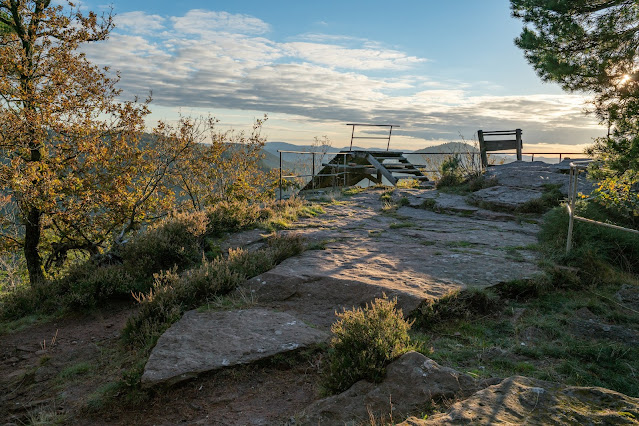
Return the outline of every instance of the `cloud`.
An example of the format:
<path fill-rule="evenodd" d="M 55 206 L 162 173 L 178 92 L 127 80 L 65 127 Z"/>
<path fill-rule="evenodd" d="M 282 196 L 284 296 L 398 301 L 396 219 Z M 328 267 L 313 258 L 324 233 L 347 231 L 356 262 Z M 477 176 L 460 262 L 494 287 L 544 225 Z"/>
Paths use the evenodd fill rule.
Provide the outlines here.
<path fill-rule="evenodd" d="M 129 32 L 144 35 L 148 35 L 153 34 L 165 29 L 165 18 L 159 15 L 153 15 L 140 11 L 133 11 L 135 12 L 130 12 L 119 14 L 115 16 L 116 28 Z"/>
<path fill-rule="evenodd" d="M 282 46 L 288 52 L 290 56 L 295 57 L 311 62 L 332 67 L 349 69 L 354 70 L 372 70 L 376 69 L 395 70 L 401 70 L 408 69 L 412 66 L 425 61 L 425 59 L 412 56 L 408 56 L 401 52 L 394 50 L 388 50 L 373 48 L 364 48 L 354 49 L 332 44 L 326 44 L 303 42 L 292 42 Z"/>
<path fill-rule="evenodd" d="M 576 95 L 478 96 L 469 93 L 490 93 L 491 83 L 435 80 L 419 73 L 419 66 L 428 60 L 410 55 L 396 49 L 389 49 L 374 41 L 342 36 L 307 34 L 281 42 L 268 38 L 269 24 L 251 16 L 192 9 L 180 17 L 164 17 L 135 11 L 118 16 L 119 28 L 108 41 L 86 47 L 85 52 L 93 62 L 120 70 L 122 77 L 120 86 L 128 96 L 144 96 L 153 90 L 154 104 L 169 107 L 246 110 L 288 114 L 312 122 L 371 122 L 400 124 L 397 134 L 407 137 L 434 140 L 458 139 L 460 133 L 469 139 L 479 129 L 524 128 L 527 142 L 586 144 L 599 130 L 593 119 L 582 114 L 584 98 Z"/>
<path fill-rule="evenodd" d="M 204 35 L 220 32 L 246 34 L 263 34 L 270 31 L 270 25 L 259 19 L 248 15 L 238 14 L 231 14 L 227 12 L 219 12 L 197 9 L 188 11 L 183 17 L 171 17 L 174 29 L 185 34 Z"/>

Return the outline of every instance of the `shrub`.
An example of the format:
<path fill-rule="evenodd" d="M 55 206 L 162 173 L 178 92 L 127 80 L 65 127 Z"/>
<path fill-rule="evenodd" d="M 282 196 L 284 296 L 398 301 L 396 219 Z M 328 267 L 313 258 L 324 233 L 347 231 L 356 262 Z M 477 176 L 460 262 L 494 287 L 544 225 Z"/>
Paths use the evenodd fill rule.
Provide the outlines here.
<path fill-rule="evenodd" d="M 304 243 L 299 235 L 282 236 L 271 237 L 268 247 L 252 252 L 241 249 L 230 250 L 228 257 L 219 256 L 210 261 L 204 260 L 201 265 L 180 275 L 175 267 L 169 270 L 154 274 L 153 287 L 147 292 L 133 295 L 140 305 L 140 309 L 136 316 L 129 319 L 123 333 L 125 340 L 131 344 L 145 346 L 151 344 L 171 324 L 179 319 L 186 310 L 195 308 L 205 303 L 213 297 L 229 293 L 247 279 L 267 271 L 283 260 L 304 250 Z"/>
<path fill-rule="evenodd" d="M 423 303 L 412 316 L 417 325 L 422 328 L 428 328 L 446 321 L 456 319 L 469 318 L 475 315 L 485 315 L 494 312 L 498 307 L 498 297 L 488 290 L 471 288 L 459 291 L 453 291 L 440 298 L 433 300 L 429 300 Z"/>
<path fill-rule="evenodd" d="M 322 385 L 325 393 L 330 394 L 342 392 L 359 380 L 364 379 L 375 382 L 381 381 L 384 377 L 386 365 L 394 359 L 410 349 L 410 338 L 408 332 L 411 324 L 404 319 L 401 309 L 396 309 L 397 299 L 389 300 L 385 296 L 381 299 L 377 299 L 369 306 L 336 314 L 339 320 L 330 328 L 333 334 L 322 376 Z"/>
<path fill-rule="evenodd" d="M 156 226 L 138 235 L 131 241 L 123 246 L 120 253 L 125 268 L 130 275 L 136 279 L 148 279 L 155 273 L 176 266 L 180 269 L 193 265 L 201 259 L 202 252 L 201 247 L 201 240 L 207 229 L 209 219 L 204 212 L 195 212 L 193 213 L 176 213 L 163 220 Z"/>

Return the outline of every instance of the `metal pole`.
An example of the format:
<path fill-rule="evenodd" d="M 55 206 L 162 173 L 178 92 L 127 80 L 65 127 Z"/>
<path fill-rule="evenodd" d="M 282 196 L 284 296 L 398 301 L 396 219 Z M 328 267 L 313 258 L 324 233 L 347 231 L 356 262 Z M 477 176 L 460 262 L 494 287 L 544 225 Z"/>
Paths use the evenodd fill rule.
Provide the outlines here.
<path fill-rule="evenodd" d="M 567 237 L 566 250 L 566 254 L 570 253 L 572 246 L 572 237 L 574 222 L 574 212 L 576 195 L 577 185 L 577 180 L 578 172 L 577 167 L 571 164 L 570 174 L 569 189 L 569 224 Z"/>
<path fill-rule="evenodd" d="M 313 190 L 314 190 L 314 185 L 315 167 L 315 152 L 313 152 L 312 155 L 312 181 L 311 185 Z"/>
<path fill-rule="evenodd" d="M 393 126 L 391 125 L 390 127 L 388 140 L 387 147 L 387 152 L 389 151 L 389 147 L 392 133 L 392 130 Z"/>
<path fill-rule="evenodd" d="M 352 147 L 353 141 L 354 136 L 355 124 L 352 124 L 352 132 L 350 146 L 349 150 L 352 151 Z"/>
<path fill-rule="evenodd" d="M 279 152 L 279 196 L 280 194 L 279 199 L 281 202 L 282 198 L 282 152 Z"/>

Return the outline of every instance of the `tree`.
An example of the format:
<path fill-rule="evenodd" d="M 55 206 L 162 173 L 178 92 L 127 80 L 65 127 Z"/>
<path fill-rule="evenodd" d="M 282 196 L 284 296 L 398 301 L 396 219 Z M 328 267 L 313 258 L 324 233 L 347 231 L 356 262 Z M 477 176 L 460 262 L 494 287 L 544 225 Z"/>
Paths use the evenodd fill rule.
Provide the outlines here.
<path fill-rule="evenodd" d="M 639 198 L 634 190 L 639 180 L 639 4 L 634 0 L 511 0 L 513 16 L 521 18 L 525 25 L 521 34 L 515 41 L 516 45 L 524 50 L 526 58 L 543 80 L 559 83 L 565 90 L 589 92 L 594 95 L 594 112 L 603 124 L 607 124 L 609 131 L 607 137 L 597 139 L 588 152 L 604 164 L 595 174 L 602 182 L 598 191 L 601 200 L 624 210 L 632 217 L 639 214 Z"/>
<path fill-rule="evenodd" d="M 95 252 L 100 241 L 92 237 L 90 227 L 82 228 L 83 222 L 101 221 L 104 216 L 96 214 L 105 203 L 114 203 L 113 212 L 119 208 L 119 195 L 127 189 L 122 176 L 111 173 L 126 164 L 136 167 L 135 158 L 127 158 L 131 153 L 128 142 L 143 130 L 143 117 L 147 112 L 146 105 L 133 102 L 120 103 L 115 100 L 119 93 L 115 86 L 117 80 L 106 76 L 107 69 L 101 69 L 89 63 L 77 49 L 82 43 L 104 40 L 112 27 L 111 15 L 106 15 L 99 19 L 93 12 L 83 16 L 70 2 L 66 9 L 61 6 L 51 6 L 50 0 L 0 0 L 0 87 L 0 188 L 18 212 L 21 239 L 8 236 L 9 242 L 23 249 L 31 284 L 44 281 L 43 263 L 41 252 L 43 244 L 66 246 L 60 253 L 70 248 L 80 248 Z M 57 236 L 51 240 L 50 232 Z"/>
<path fill-rule="evenodd" d="M 259 200 L 268 195 L 272 182 L 257 167 L 265 140 L 259 135 L 263 120 L 257 120 L 251 134 L 216 131 L 216 119 L 182 119 L 174 126 L 160 121 L 151 134 L 145 133 L 144 117 L 148 114 L 148 102 L 119 102 L 118 77 L 109 77 L 109 69 L 92 65 L 78 49 L 84 43 L 106 40 L 113 25 L 110 13 L 98 18 L 94 13 L 82 14 L 70 2 L 66 7 L 50 5 L 50 0 L 0 0 L 0 79 L 0 214 L 0 251 L 22 250 L 32 286 L 43 282 L 49 272 L 64 264 L 71 252 L 96 255 L 126 243 L 128 235 L 174 210 L 188 207 L 202 209 L 218 200 L 239 198 Z"/>

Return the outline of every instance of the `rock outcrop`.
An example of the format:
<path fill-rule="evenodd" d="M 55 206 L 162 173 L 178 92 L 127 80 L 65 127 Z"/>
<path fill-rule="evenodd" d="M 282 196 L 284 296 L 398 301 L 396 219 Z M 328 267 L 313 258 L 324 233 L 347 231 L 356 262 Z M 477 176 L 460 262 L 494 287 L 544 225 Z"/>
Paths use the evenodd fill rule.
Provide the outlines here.
<path fill-rule="evenodd" d="M 450 368 L 442 367 L 432 360 L 417 352 L 408 352 L 388 366 L 385 380 L 378 385 L 362 380 L 343 393 L 320 400 L 309 406 L 297 419 L 296 424 L 311 425 L 332 425 L 355 424 L 367 421 L 372 417 L 378 420 L 402 419 L 412 413 L 423 411 L 431 401 L 470 395 L 477 390 L 490 384 L 480 382 L 468 375 L 460 373 Z"/>
<path fill-rule="evenodd" d="M 505 379 L 500 383 L 479 391 L 467 399 L 456 403 L 445 413 L 436 415 L 426 419 L 410 418 L 400 425 L 405 426 L 420 426 L 450 424 L 473 425 L 517 424 L 540 425 L 556 424 L 589 425 L 601 424 L 612 425 L 639 423 L 639 399 L 630 397 L 614 391 L 597 387 L 582 387 L 566 386 L 519 376 L 515 376 Z"/>

